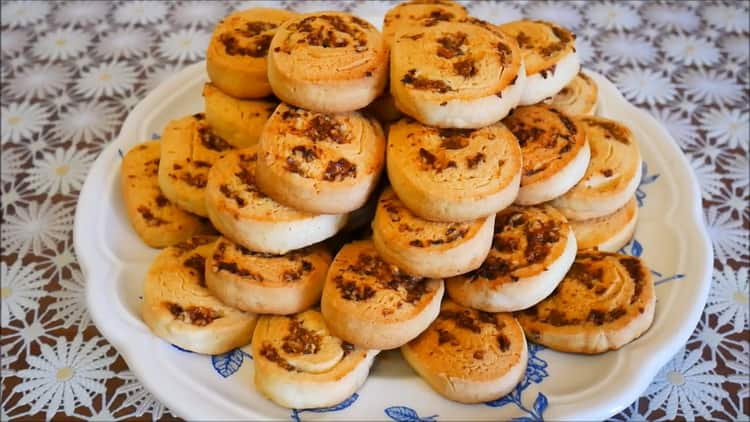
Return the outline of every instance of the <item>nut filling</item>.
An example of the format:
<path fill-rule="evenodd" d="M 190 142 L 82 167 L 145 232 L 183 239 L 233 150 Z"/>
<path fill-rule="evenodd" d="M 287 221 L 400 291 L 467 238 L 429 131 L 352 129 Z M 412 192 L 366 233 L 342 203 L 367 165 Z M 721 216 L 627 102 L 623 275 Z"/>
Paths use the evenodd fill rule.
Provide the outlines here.
<path fill-rule="evenodd" d="M 266 56 L 273 36 L 278 25 L 272 22 L 251 21 L 235 28 L 232 31 L 223 33 L 219 36 L 219 40 L 222 44 L 227 54 L 233 56 L 239 55 L 244 56 L 248 56 L 257 58 Z"/>
<path fill-rule="evenodd" d="M 299 320 L 292 318 L 290 321 L 289 330 L 289 334 L 284 337 L 282 348 L 287 354 L 314 354 L 319 351 L 321 344 L 321 336 L 314 332 L 303 327 Z"/>
<path fill-rule="evenodd" d="M 219 312 L 209 308 L 200 306 L 191 306 L 183 307 L 174 303 L 167 303 L 167 308 L 169 311 L 176 319 L 186 323 L 198 326 L 205 326 L 217 319 L 222 317 Z"/>
<path fill-rule="evenodd" d="M 399 308 L 404 303 L 414 304 L 422 299 L 425 294 L 431 292 L 427 287 L 424 278 L 412 276 L 401 272 L 398 268 L 383 261 L 379 257 L 368 254 L 362 253 L 357 257 L 357 261 L 344 269 L 343 274 L 335 275 L 334 282 L 344 299 L 352 301 L 364 301 L 376 295 L 376 289 L 383 289 L 395 291 L 400 295 Z M 374 281 L 375 287 L 356 281 L 363 278 Z"/>

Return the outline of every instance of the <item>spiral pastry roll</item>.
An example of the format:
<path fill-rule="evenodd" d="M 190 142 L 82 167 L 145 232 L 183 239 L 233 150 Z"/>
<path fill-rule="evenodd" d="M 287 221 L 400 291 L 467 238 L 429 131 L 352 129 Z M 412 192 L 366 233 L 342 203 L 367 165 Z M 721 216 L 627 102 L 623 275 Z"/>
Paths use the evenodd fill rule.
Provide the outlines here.
<path fill-rule="evenodd" d="M 229 15 L 218 24 L 212 35 L 207 52 L 207 72 L 213 84 L 228 95 L 238 98 L 260 98 L 270 95 L 272 91 L 267 76 L 267 57 L 272 38 L 282 23 L 297 16 L 295 13 L 280 9 L 268 8 L 252 8 Z"/>
<path fill-rule="evenodd" d="M 385 139 L 379 124 L 373 119 L 364 117 L 358 113 L 326 114 L 308 111 L 282 103 L 270 118 L 262 133 L 259 146 L 259 159 L 257 165 L 257 182 L 261 190 L 279 202 L 300 210 L 315 213 L 344 213 L 356 210 L 365 204 L 370 193 L 375 189 L 384 164 Z"/>
<path fill-rule="evenodd" d="M 210 293 L 206 287 L 204 276 L 205 260 L 212 251 L 216 237 L 210 236 L 197 236 L 165 249 L 154 259 L 145 278 L 141 315 L 144 321 L 154 334 L 184 349 L 203 354 L 220 354 L 250 343 L 258 316 L 225 305 Z"/>
<path fill-rule="evenodd" d="M 444 300 L 438 318 L 418 337 L 402 347 L 401 352 L 410 365 L 435 391 L 448 399 L 464 403 L 478 403 L 497 399 L 512 391 L 522 379 L 527 368 L 528 352 L 523 331 L 514 317 L 508 313 L 493 314 L 464 307 L 449 300 Z"/>
<path fill-rule="evenodd" d="M 582 220 L 606 216 L 625 206 L 633 197 L 640 183 L 642 164 L 640 151 L 636 140 L 631 130 L 619 122 L 599 117 L 588 116 L 576 119 L 577 124 L 585 133 L 591 148 L 591 159 L 584 176 L 575 186 L 563 195 L 554 200 L 552 204 L 570 220 Z"/>
<path fill-rule="evenodd" d="M 523 54 L 527 79 L 520 101 L 521 105 L 535 104 L 556 94 L 572 81 L 580 69 L 580 63 L 575 48 L 575 35 L 566 29 L 550 22 L 540 21 L 520 20 L 501 25 L 499 29 L 515 38 Z"/>
<path fill-rule="evenodd" d="M 160 159 L 160 143 L 156 141 L 148 141 L 140 144 L 132 149 L 124 156 L 121 167 L 121 184 L 126 211 L 131 224 L 137 234 L 147 245 L 157 248 L 163 248 L 186 240 L 196 235 L 213 233 L 214 231 L 208 221 L 183 210 L 168 200 L 162 193 L 158 184 L 158 170 Z"/>
<path fill-rule="evenodd" d="M 275 201 L 259 190 L 256 184 L 256 165 L 259 159 L 256 146 L 230 152 L 214 166 L 208 176 L 205 201 L 209 216 L 215 227 L 229 239 L 252 251 L 276 254 L 282 254 L 317 243 L 334 235 L 346 224 L 347 216 L 343 214 L 314 214 L 290 208 Z"/>
<path fill-rule="evenodd" d="M 618 349 L 642 335 L 652 324 L 656 302 L 654 286 L 650 271 L 639 258 L 620 254 L 589 250 L 580 252 L 570 270 L 553 294 L 535 306 L 518 313 L 517 317 L 528 338 L 532 341 L 559 351 L 592 354 Z"/>
<path fill-rule="evenodd" d="M 259 321 L 252 340 L 255 385 L 258 390 L 277 404 L 289 408 L 316 408 L 336 405 L 349 397 L 363 385 L 369 373 L 370 368 L 378 351 L 359 348 L 336 337 L 329 330 L 320 312 L 316 310 L 310 310 L 290 316 L 262 316 Z"/>
<path fill-rule="evenodd" d="M 638 208 L 637 202 L 635 198 L 631 198 L 624 206 L 613 213 L 605 216 L 586 220 L 571 220 L 570 223 L 575 235 L 579 249 L 596 249 L 607 252 L 616 252 L 630 241 L 634 234 L 637 226 Z"/>
<path fill-rule="evenodd" d="M 562 195 L 578 183 L 585 174 L 591 155 L 589 144 L 583 130 L 574 119 L 554 108 L 543 104 L 516 108 L 503 122 L 515 135 L 521 147 L 523 162 L 520 190 L 515 202 L 521 205 L 535 205 L 551 200 Z"/>
<path fill-rule="evenodd" d="M 321 12 L 303 15 L 282 25 L 272 40 L 268 66 L 268 77 L 275 94 L 285 102 L 310 110 L 329 113 L 339 113 L 357 110 L 366 106 L 382 93 L 387 82 L 388 72 L 388 49 L 376 28 L 367 21 L 343 12 Z"/>
<path fill-rule="evenodd" d="M 579 71 L 572 81 L 548 101 L 546 103 L 571 116 L 586 115 L 594 115 L 598 102 L 598 87 L 595 81 L 588 76 L 584 72 Z"/>
<path fill-rule="evenodd" d="M 259 100 L 243 100 L 227 95 L 210 82 L 204 85 L 203 94 L 205 106 L 205 118 L 212 131 L 217 135 L 235 148 L 243 148 L 257 144 L 263 126 L 275 109 L 278 103 L 269 99 Z"/>
<path fill-rule="evenodd" d="M 387 188 L 380 196 L 372 225 L 374 246 L 383 260 L 398 267 L 407 273 L 423 277 L 438 278 L 452 277 L 478 268 L 486 257 L 492 244 L 494 215 L 467 222 L 456 223 L 434 222 L 417 217 L 406 207 L 391 189 Z"/>
<path fill-rule="evenodd" d="M 159 164 L 158 177 L 159 186 L 166 198 L 180 207 L 190 212 L 204 217 L 208 216 L 205 204 L 205 190 L 209 171 L 215 162 L 233 147 L 214 133 L 208 126 L 203 113 L 199 113 L 194 115 L 170 121 L 165 129 L 161 139 L 161 159 Z"/>
<path fill-rule="evenodd" d="M 397 348 L 418 336 L 437 316 L 444 291 L 443 280 L 429 279 L 408 275 L 396 266 L 386 263 L 378 254 L 371 240 L 348 243 L 338 252 L 328 272 L 321 302 L 321 310 L 332 333 L 344 340 L 363 348 L 380 350 Z"/>
<path fill-rule="evenodd" d="M 398 33 L 391 50 L 391 71 L 390 88 L 396 104 L 401 111 L 427 125 L 448 128 L 480 128 L 496 122 L 505 117 L 512 108 L 518 105 L 525 83 L 525 75 L 521 51 L 513 38 L 499 31 L 496 27 L 474 19 L 470 19 L 460 22 L 441 22 L 429 27 L 413 27 Z"/>
<path fill-rule="evenodd" d="M 423 125 L 411 119 L 403 119 L 390 127 L 389 132 L 386 164 L 390 183 L 401 200 L 415 215 L 428 220 L 450 222 L 475 220 L 494 214 L 511 204 L 517 196 L 521 179 L 521 150 L 515 136 L 500 122 L 480 129 L 440 129 Z"/>
<path fill-rule="evenodd" d="M 384 17 L 383 26 L 383 37 L 389 48 L 392 46 L 397 33 L 417 27 L 428 27 L 433 26 L 440 22 L 449 21 L 457 21 L 462 19 L 468 17 L 467 10 L 461 5 L 453 1 L 447 0 L 413 0 L 399 4 L 388 11 Z"/>
<path fill-rule="evenodd" d="M 206 284 L 210 292 L 226 304 L 241 310 L 255 313 L 284 315 L 300 312 L 311 307 L 319 301 L 325 280 L 326 273 L 331 261 L 330 253 L 320 245 L 290 252 L 284 255 L 273 255 L 251 251 L 223 237 L 216 244 L 206 263 Z"/>
<path fill-rule="evenodd" d="M 510 207 L 498 214 L 495 221 L 493 247 L 484 262 L 477 270 L 446 280 L 446 288 L 450 297 L 457 302 L 463 305 L 489 312 L 509 312 L 527 308 L 537 303 L 550 294 L 561 281 L 572 264 L 577 250 L 576 238 L 565 218 L 551 206 L 544 205 L 532 207 Z"/>

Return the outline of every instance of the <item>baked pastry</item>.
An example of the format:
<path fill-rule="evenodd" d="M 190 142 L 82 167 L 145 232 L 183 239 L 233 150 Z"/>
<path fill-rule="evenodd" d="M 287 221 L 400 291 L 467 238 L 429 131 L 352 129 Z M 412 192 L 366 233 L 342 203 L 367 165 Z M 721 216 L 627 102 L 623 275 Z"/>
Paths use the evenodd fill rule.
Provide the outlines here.
<path fill-rule="evenodd" d="M 584 176 L 573 188 L 555 200 L 552 204 L 570 220 L 582 220 L 606 216 L 625 206 L 627 202 L 633 198 L 641 179 L 642 164 L 640 151 L 636 140 L 630 129 L 618 122 L 600 117 L 587 116 L 575 119 L 579 128 L 584 131 L 591 149 L 591 159 Z"/>
<path fill-rule="evenodd" d="M 616 252 L 628 243 L 634 235 L 637 224 L 638 210 L 637 202 L 635 198 L 631 198 L 626 205 L 613 213 L 605 216 L 586 220 L 570 220 L 570 224 L 575 234 L 579 249 L 589 249 L 594 248 L 602 251 L 611 252 Z"/>
<path fill-rule="evenodd" d="M 449 295 L 453 300 L 463 305 L 489 312 L 509 312 L 527 308 L 537 303 L 549 295 L 561 281 L 574 261 L 577 249 L 576 238 L 565 218 L 549 204 L 532 207 L 511 206 L 496 215 L 493 246 L 486 260 L 477 270 L 446 280 L 446 288 Z"/>
<path fill-rule="evenodd" d="M 251 8 L 228 15 L 215 28 L 210 41 L 206 56 L 207 72 L 214 85 L 227 94 L 237 98 L 260 98 L 269 96 L 272 92 L 267 75 L 267 56 L 271 41 L 279 26 L 284 22 L 299 15 L 283 9 L 267 8 Z"/>
<path fill-rule="evenodd" d="M 273 255 L 251 251 L 223 237 L 218 240 L 206 263 L 206 284 L 210 292 L 226 304 L 241 310 L 262 314 L 279 314 L 284 315 L 300 312 L 311 307 L 319 301 L 325 280 L 326 273 L 331 261 L 330 253 L 320 245 L 290 252 L 284 255 Z"/>
<path fill-rule="evenodd" d="M 424 219 L 450 222 L 474 220 L 494 214 L 512 203 L 517 195 L 521 178 L 521 150 L 515 137 L 505 126 L 499 123 L 479 129 L 440 129 L 423 125 L 411 119 L 403 119 L 391 126 L 389 132 L 386 164 L 391 185 L 398 196 L 413 213 Z"/>
<path fill-rule="evenodd" d="M 274 92 L 283 101 L 305 109 L 328 113 L 339 113 L 357 110 L 366 106 L 383 92 L 388 76 L 388 49 L 376 28 L 367 21 L 343 12 L 321 12 L 303 15 L 287 22 L 279 28 L 271 43 L 268 59 L 268 77 Z"/>
<path fill-rule="evenodd" d="M 243 100 L 227 95 L 211 83 L 205 83 L 203 91 L 205 110 L 205 116 L 208 124 L 213 132 L 235 148 L 242 148 L 254 145 L 257 143 L 264 125 L 279 103 L 270 99 L 254 100 Z"/>
<path fill-rule="evenodd" d="M 331 334 L 320 312 L 316 310 L 310 310 L 291 316 L 261 316 L 252 341 L 255 386 L 263 394 L 279 405 L 290 408 L 315 408 L 336 405 L 349 397 L 364 384 L 378 350 L 366 350 L 345 342 Z"/>
<path fill-rule="evenodd" d="M 478 268 L 486 257 L 491 247 L 493 235 L 494 215 L 467 222 L 456 223 L 436 222 L 425 220 L 413 214 L 396 195 L 391 188 L 387 188 L 380 196 L 372 225 L 374 246 L 383 260 L 397 266 L 406 273 L 423 277 L 436 278 L 452 277 Z"/>
<path fill-rule="evenodd" d="M 548 104 L 571 116 L 584 115 L 594 115 L 598 102 L 598 87 L 595 81 L 580 70 L 571 82 L 549 100 L 545 101 Z"/>
<path fill-rule="evenodd" d="M 380 258 L 371 240 L 363 240 L 347 244 L 336 255 L 327 275 L 321 302 L 321 310 L 332 333 L 344 340 L 363 348 L 380 350 L 398 348 L 420 334 L 437 316 L 444 290 L 442 280 L 417 277 L 408 275 L 395 266 L 388 264 Z"/>
<path fill-rule="evenodd" d="M 585 174 L 591 155 L 589 144 L 583 130 L 574 119 L 554 108 L 543 104 L 539 104 L 531 106 L 518 107 L 503 122 L 515 135 L 521 147 L 523 159 L 523 173 L 519 192 L 515 202 L 521 205 L 535 205 L 551 200 L 562 195 L 573 187 Z"/>
<path fill-rule="evenodd" d="M 185 210 L 201 216 L 207 216 L 204 196 L 208 173 L 213 163 L 224 155 L 232 146 L 224 140 L 213 133 L 207 124 L 203 112 L 193 115 L 170 121 L 164 130 L 161 140 L 161 157 L 159 165 L 158 178 L 159 186 L 165 197 Z"/>
<path fill-rule="evenodd" d="M 345 226 L 347 219 L 346 214 L 314 214 L 294 209 L 278 203 L 260 191 L 256 184 L 256 167 L 258 155 L 256 146 L 230 152 L 214 166 L 208 176 L 205 199 L 208 214 L 215 227 L 229 239 L 253 251 L 277 254 L 282 254 L 317 243 L 334 235 Z"/>
<path fill-rule="evenodd" d="M 383 24 L 383 38 L 389 49 L 392 45 L 397 33 L 417 27 L 429 27 L 443 21 L 456 21 L 468 17 L 468 12 L 462 5 L 450 0 L 411 0 L 397 5 L 391 9 L 385 14 Z"/>
<path fill-rule="evenodd" d="M 257 182 L 262 191 L 279 202 L 300 210 L 316 213 L 347 213 L 364 205 L 377 184 L 384 162 L 385 138 L 379 125 L 373 118 L 367 118 L 355 112 L 332 115 L 308 111 L 282 103 L 270 118 L 261 135 L 257 168 Z"/>
<path fill-rule="evenodd" d="M 167 248 L 159 253 L 150 267 L 145 279 L 141 314 L 144 321 L 154 334 L 181 348 L 202 354 L 220 354 L 250 343 L 257 320 L 256 314 L 241 311 L 225 305 L 208 291 L 205 284 L 204 273 L 205 260 L 213 248 L 216 236 L 197 236 Z"/>
<path fill-rule="evenodd" d="M 428 27 L 417 26 L 398 32 L 391 49 L 390 88 L 396 104 L 401 111 L 427 125 L 448 128 L 480 128 L 496 122 L 505 117 L 512 108 L 517 106 L 524 88 L 526 78 L 521 53 L 515 40 L 491 25 L 474 19 L 470 19 L 460 22 L 440 22 Z"/>
<path fill-rule="evenodd" d="M 535 306 L 521 312 L 516 315 L 528 338 L 532 341 L 559 351 L 592 354 L 618 349 L 642 335 L 652 324 L 656 303 L 654 286 L 650 271 L 639 258 L 615 253 L 589 250 L 580 252 L 570 270 L 553 294 Z"/>
<path fill-rule="evenodd" d="M 526 371 L 528 358 L 527 347 L 523 331 L 513 316 L 508 313 L 492 314 L 463 307 L 447 299 L 442 305 L 438 318 L 418 337 L 401 348 L 403 356 L 414 370 L 437 392 L 448 399 L 464 403 L 478 403 L 497 399 L 512 391 L 522 379 Z"/>
<path fill-rule="evenodd" d="M 127 215 L 137 235 L 150 247 L 163 248 L 188 239 L 196 235 L 214 233 L 213 229 L 209 222 L 204 219 L 183 210 L 172 203 L 162 194 L 158 184 L 158 170 L 160 158 L 160 141 L 149 141 L 140 144 L 128 151 L 123 158 L 121 166 L 121 186 Z"/>
<path fill-rule="evenodd" d="M 521 105 L 535 104 L 556 94 L 572 81 L 580 69 L 580 62 L 575 47 L 575 35 L 566 29 L 553 23 L 542 21 L 521 20 L 507 23 L 499 26 L 500 30 L 515 38 L 523 54 L 527 79 L 520 101 Z"/>

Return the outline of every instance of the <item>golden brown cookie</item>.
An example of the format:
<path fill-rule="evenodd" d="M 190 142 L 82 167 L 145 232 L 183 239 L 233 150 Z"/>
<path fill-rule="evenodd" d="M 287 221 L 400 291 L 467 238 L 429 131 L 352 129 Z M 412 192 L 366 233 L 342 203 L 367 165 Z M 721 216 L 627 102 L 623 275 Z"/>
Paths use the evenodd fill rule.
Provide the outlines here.
<path fill-rule="evenodd" d="M 385 14 L 383 24 L 383 37 L 386 43 L 391 48 L 397 33 L 417 27 L 428 27 L 433 26 L 439 22 L 448 21 L 456 21 L 468 17 L 467 10 L 462 5 L 450 0 L 411 0 L 397 5 L 391 9 Z"/>
<path fill-rule="evenodd" d="M 257 144 L 261 132 L 266 122 L 279 103 L 270 99 L 254 100 L 243 100 L 229 96 L 210 83 L 205 83 L 203 92 L 206 120 L 210 128 L 216 135 L 225 140 L 235 148 L 243 148 Z"/>
<path fill-rule="evenodd" d="M 638 207 L 636 199 L 632 198 L 626 205 L 613 213 L 605 216 L 586 220 L 571 220 L 570 223 L 576 237 L 579 249 L 589 249 L 593 248 L 607 252 L 616 252 L 630 241 L 634 235 L 637 224 L 638 212 Z"/>
<path fill-rule="evenodd" d="M 549 100 L 546 103 L 571 116 L 584 115 L 594 115 L 598 102 L 598 87 L 595 81 L 588 76 L 584 72 L 579 71 L 572 81 L 559 92 Z"/>

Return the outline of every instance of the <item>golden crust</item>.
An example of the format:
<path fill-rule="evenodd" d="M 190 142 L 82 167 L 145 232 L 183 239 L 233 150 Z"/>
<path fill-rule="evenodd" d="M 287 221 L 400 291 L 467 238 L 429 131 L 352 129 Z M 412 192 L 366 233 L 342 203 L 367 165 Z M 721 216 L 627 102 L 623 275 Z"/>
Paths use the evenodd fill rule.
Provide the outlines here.
<path fill-rule="evenodd" d="M 447 0 L 436 0 L 432 1 L 416 0 L 401 3 L 389 10 L 384 17 L 383 26 L 383 37 L 386 44 L 390 47 L 392 45 L 397 33 L 417 27 L 430 27 L 442 21 L 453 21 L 460 20 L 468 16 L 467 10 L 461 5 L 453 1 Z"/>
<path fill-rule="evenodd" d="M 554 23 L 542 21 L 520 20 L 500 25 L 499 29 L 515 38 L 522 52 L 527 75 L 532 75 L 546 70 L 553 66 L 564 57 L 575 51 L 575 35 L 566 29 Z"/>
<path fill-rule="evenodd" d="M 579 249 L 588 249 L 595 248 L 606 251 L 613 252 L 617 251 L 631 239 L 634 232 L 638 213 L 638 205 L 636 199 L 632 198 L 626 205 L 613 213 L 602 217 L 585 220 L 571 220 L 570 223 L 576 237 Z"/>
<path fill-rule="evenodd" d="M 265 123 L 279 103 L 267 99 L 263 100 L 243 100 L 227 95 L 211 83 L 205 83 L 203 91 L 206 121 L 214 133 L 236 148 L 242 148 L 251 146 L 257 143 Z"/>
<path fill-rule="evenodd" d="M 598 87 L 595 81 L 588 76 L 584 72 L 580 71 L 575 78 L 550 100 L 546 103 L 571 116 L 584 115 L 593 115 L 597 106 L 598 100 Z"/>

